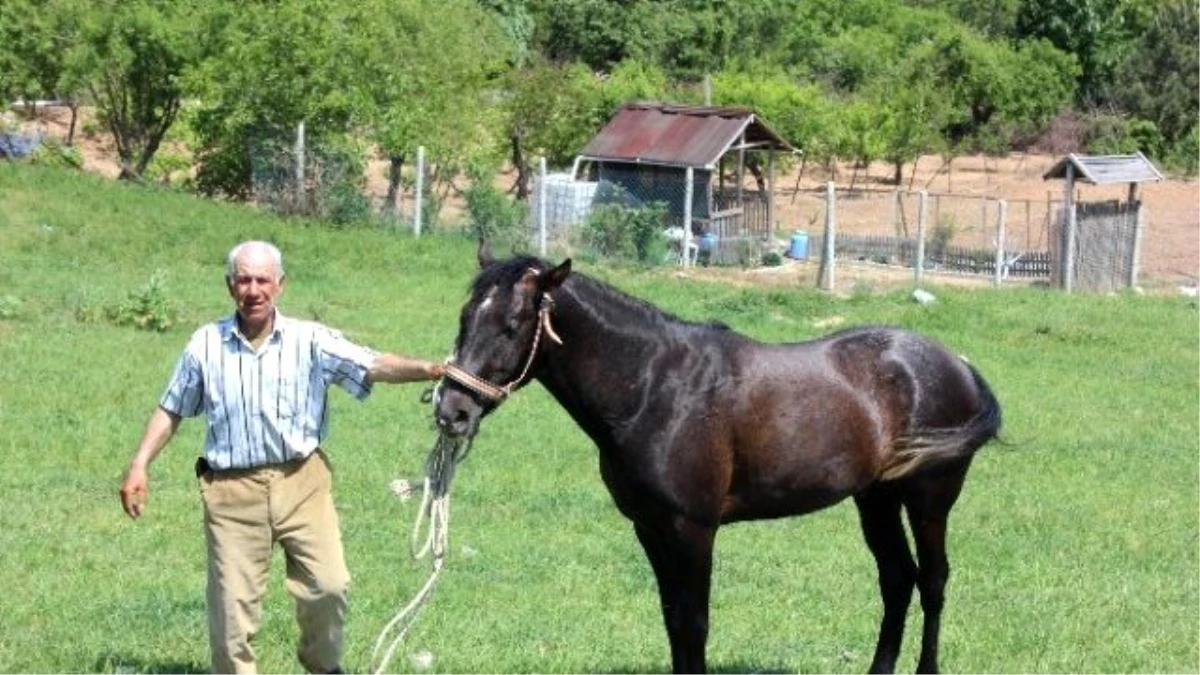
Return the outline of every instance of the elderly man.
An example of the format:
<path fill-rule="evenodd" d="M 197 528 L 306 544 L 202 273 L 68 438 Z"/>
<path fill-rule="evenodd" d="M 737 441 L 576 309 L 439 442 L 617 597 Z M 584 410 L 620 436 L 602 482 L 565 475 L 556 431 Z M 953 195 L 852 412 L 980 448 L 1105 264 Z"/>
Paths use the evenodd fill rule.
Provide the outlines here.
<path fill-rule="evenodd" d="M 217 673 L 252 673 L 257 670 L 251 640 L 261 623 L 261 604 L 273 547 L 277 542 L 286 554 L 287 588 L 295 598 L 300 629 L 299 660 L 310 672 L 339 672 L 343 653 L 343 626 L 349 580 L 332 493 L 329 462 L 321 449 L 328 432 L 327 390 L 336 384 L 360 400 L 368 397 L 375 382 L 399 383 L 439 379 L 443 373 L 442 365 L 361 347 L 321 324 L 285 317 L 275 307 L 285 283 L 281 252 L 269 243 L 253 241 L 237 245 L 227 256 L 226 284 L 236 310 L 233 315 L 204 326 L 194 333 L 177 364 L 157 408 L 152 412 L 119 493 L 125 511 L 134 520 L 143 514 L 148 493 L 148 467 L 175 434 L 183 417 L 206 415 L 207 430 L 204 451 L 196 466 L 203 504 L 208 557 L 207 597 L 212 668 Z"/>

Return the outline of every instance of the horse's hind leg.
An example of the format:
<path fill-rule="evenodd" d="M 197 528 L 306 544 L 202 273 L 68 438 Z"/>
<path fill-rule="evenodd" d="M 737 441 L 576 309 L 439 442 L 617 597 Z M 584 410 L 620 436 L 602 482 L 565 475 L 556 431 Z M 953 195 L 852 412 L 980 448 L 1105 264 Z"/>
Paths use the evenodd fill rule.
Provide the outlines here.
<path fill-rule="evenodd" d="M 893 673 L 902 642 L 906 617 L 917 576 L 917 569 L 908 545 L 901 517 L 901 502 L 898 494 L 889 485 L 877 485 L 855 498 L 865 540 L 876 561 L 878 572 L 878 579 L 884 607 L 876 649 L 870 668 L 871 673 Z"/>
<path fill-rule="evenodd" d="M 945 588 L 950 572 L 946 548 L 946 535 L 948 516 L 961 490 L 969 462 L 938 467 L 933 473 L 915 476 L 904 500 L 919 562 L 917 581 L 924 618 L 921 649 L 917 667 L 917 673 L 937 673 L 940 625 L 945 599 Z"/>
<path fill-rule="evenodd" d="M 662 610 L 672 654 L 672 668 L 675 673 L 706 673 L 705 652 L 709 626 L 708 622 L 713 550 L 716 529 L 695 524 L 678 518 L 668 531 L 635 525 L 636 534 L 646 553 L 657 579 Z"/>

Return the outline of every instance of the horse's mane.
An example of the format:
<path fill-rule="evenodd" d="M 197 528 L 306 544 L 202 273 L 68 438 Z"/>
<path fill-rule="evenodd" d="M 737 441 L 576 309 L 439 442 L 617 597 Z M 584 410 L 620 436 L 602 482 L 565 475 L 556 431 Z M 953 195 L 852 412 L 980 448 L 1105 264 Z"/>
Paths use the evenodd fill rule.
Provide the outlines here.
<path fill-rule="evenodd" d="M 528 255 L 518 255 L 484 267 L 474 279 L 470 286 L 471 296 L 475 297 L 487 292 L 493 286 L 511 288 L 517 283 L 529 268 L 534 268 L 543 273 L 550 269 L 550 265 L 545 261 Z"/>
<path fill-rule="evenodd" d="M 565 284 L 589 300 L 603 302 L 633 313 L 647 323 L 658 323 L 698 327 L 719 330 L 730 330 L 729 326 L 719 321 L 697 322 L 685 320 L 645 300 L 628 294 L 609 284 L 581 272 L 573 271 Z M 472 295 L 476 296 L 495 286 L 510 288 L 518 282 L 528 269 L 533 268 L 544 274 L 554 267 L 545 260 L 526 255 L 517 255 L 484 268 L 472 283 Z"/>

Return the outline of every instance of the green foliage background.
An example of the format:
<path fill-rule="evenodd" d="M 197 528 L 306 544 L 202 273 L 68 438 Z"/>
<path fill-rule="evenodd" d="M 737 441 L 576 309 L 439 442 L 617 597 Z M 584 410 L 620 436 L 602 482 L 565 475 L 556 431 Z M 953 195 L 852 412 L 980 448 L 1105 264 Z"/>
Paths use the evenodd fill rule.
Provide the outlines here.
<path fill-rule="evenodd" d="M 1186 0 L 765 0 L 746 2 L 695 0 L 292 0 L 264 3 L 145 0 L 7 0 L 0 8 L 0 98 L 31 100 L 50 97 L 97 107 L 121 156 L 123 176 L 141 179 L 173 126 L 181 122 L 198 166 L 194 187 L 211 195 L 248 198 L 253 146 L 305 124 L 313 140 L 350 136 L 390 160 L 393 188 L 402 182 L 418 145 L 427 148 L 443 189 L 475 168 L 509 164 L 520 171 L 518 197 L 526 195 L 528 166 L 536 155 L 564 167 L 618 104 L 634 98 L 750 105 L 815 161 L 885 159 L 896 165 L 896 178 L 920 154 L 999 153 L 1028 147 L 1064 128 L 1079 128 L 1055 151 L 1144 152 L 1177 171 L 1196 173 L 1200 114 L 1200 8 Z M 1084 124 L 1055 126 L 1056 120 L 1079 117 Z"/>

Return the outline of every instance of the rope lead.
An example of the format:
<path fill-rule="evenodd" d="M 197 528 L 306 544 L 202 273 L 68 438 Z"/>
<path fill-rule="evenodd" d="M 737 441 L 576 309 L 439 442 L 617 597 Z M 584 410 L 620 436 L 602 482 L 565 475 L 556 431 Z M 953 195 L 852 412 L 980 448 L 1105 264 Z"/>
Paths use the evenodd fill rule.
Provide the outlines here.
<path fill-rule="evenodd" d="M 410 544 L 410 554 L 413 559 L 420 559 L 432 553 L 432 569 L 429 577 L 411 601 L 396 614 L 382 630 L 376 640 L 372 651 L 371 662 L 377 664 L 372 670 L 376 675 L 383 672 L 431 594 L 444 563 L 449 540 L 450 498 L 449 492 L 457 464 L 465 459 L 470 449 L 470 440 L 440 434 L 425 463 L 425 475 L 419 487 L 414 487 L 410 481 L 398 480 L 391 485 L 393 493 L 405 501 L 419 488 L 422 492 L 422 500 L 413 529 Z M 380 651 L 386 641 L 388 645 L 380 659 Z"/>

